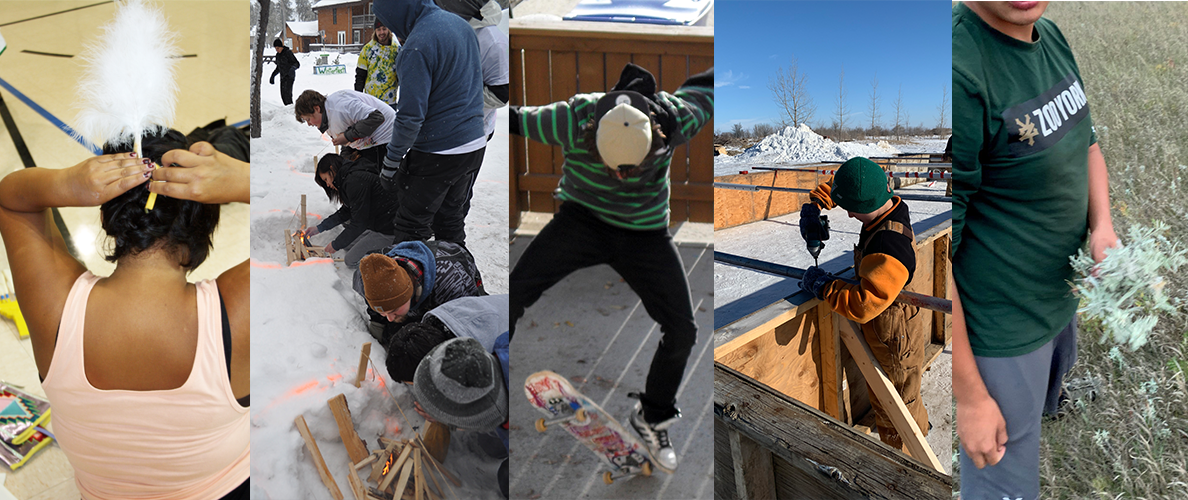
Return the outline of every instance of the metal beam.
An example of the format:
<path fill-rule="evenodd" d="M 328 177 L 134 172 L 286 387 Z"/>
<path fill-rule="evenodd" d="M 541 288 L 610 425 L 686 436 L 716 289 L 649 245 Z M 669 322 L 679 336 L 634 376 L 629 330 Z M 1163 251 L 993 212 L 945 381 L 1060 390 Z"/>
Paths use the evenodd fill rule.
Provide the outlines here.
<path fill-rule="evenodd" d="M 811 189 L 805 189 L 754 185 L 714 182 L 714 188 L 753 191 L 767 190 L 772 191 L 803 193 L 810 193 Z M 944 196 L 926 195 L 906 194 L 896 193 L 895 195 L 906 201 L 918 201 L 933 202 L 952 203 L 952 197 Z"/>
<path fill-rule="evenodd" d="M 714 251 L 714 260 L 728 264 L 797 279 L 802 279 L 804 273 L 803 269 L 796 268 L 718 251 Z M 897 302 L 913 305 L 918 307 L 941 312 L 952 315 L 952 304 L 950 300 L 903 290 L 895 300 Z M 850 284 L 858 284 L 858 281 L 844 278 L 838 278 Z"/>

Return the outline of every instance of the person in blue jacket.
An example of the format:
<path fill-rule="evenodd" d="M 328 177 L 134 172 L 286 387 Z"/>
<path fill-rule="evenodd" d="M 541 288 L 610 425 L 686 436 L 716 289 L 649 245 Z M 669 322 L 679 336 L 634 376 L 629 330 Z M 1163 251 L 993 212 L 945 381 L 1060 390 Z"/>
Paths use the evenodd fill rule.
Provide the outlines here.
<path fill-rule="evenodd" d="M 483 120 L 483 88 L 479 46 L 474 30 L 461 18 L 436 6 L 432 0 L 376 0 L 373 9 L 375 15 L 403 44 L 396 58 L 396 73 L 401 75 L 401 88 L 395 123 L 379 179 L 384 188 L 396 192 L 400 205 L 394 218 L 396 241 L 427 240 L 433 237 L 439 241 L 465 243 L 465 209 L 485 153 L 486 139 Z"/>

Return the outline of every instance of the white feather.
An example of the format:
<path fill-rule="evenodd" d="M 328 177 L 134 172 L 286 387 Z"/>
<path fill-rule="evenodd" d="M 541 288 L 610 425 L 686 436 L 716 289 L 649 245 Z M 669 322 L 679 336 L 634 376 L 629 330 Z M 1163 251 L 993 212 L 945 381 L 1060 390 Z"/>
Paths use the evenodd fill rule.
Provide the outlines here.
<path fill-rule="evenodd" d="M 81 56 L 85 69 L 78 87 L 79 109 L 75 127 L 78 134 L 97 145 L 134 143 L 141 137 L 172 126 L 176 100 L 175 64 L 180 53 L 175 44 L 176 34 L 171 31 L 161 10 L 140 0 L 122 0 L 117 2 L 115 18 L 102 28 L 102 38 L 88 45 Z"/>

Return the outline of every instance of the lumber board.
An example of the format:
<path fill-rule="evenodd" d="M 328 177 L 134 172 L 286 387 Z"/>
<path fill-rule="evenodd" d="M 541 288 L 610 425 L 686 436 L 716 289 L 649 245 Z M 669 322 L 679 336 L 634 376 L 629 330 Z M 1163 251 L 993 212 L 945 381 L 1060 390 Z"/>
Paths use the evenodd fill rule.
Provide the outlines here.
<path fill-rule="evenodd" d="M 938 297 L 948 297 L 947 277 L 950 271 L 950 265 L 951 231 L 933 242 L 933 286 L 932 295 Z M 945 344 L 949 343 L 952 329 L 951 324 L 952 316 L 933 311 L 933 320 L 932 341 L 936 343 Z"/>
<path fill-rule="evenodd" d="M 414 474 L 414 480 L 415 496 L 416 500 L 425 500 L 425 482 L 422 467 L 422 450 L 419 448 L 415 449 L 413 454 Z"/>
<path fill-rule="evenodd" d="M 796 467 L 814 469 L 808 460 L 836 468 L 846 482 L 841 482 L 822 476 L 821 486 L 829 488 L 840 498 L 901 499 L 950 499 L 952 492 L 951 478 L 893 450 L 882 443 L 859 433 L 819 411 L 776 391 L 720 363 L 715 363 L 714 392 L 714 411 L 716 419 L 751 439 L 781 459 Z M 715 456 L 721 450 L 716 445 Z"/>
<path fill-rule="evenodd" d="M 436 460 L 440 463 L 446 459 L 448 449 L 451 439 L 451 432 L 448 426 L 438 422 L 427 422 L 424 431 L 421 441 L 424 450 Z"/>
<path fill-rule="evenodd" d="M 733 459 L 732 455 L 722 450 L 730 450 L 730 434 L 735 431 L 720 419 L 714 418 L 714 499 L 733 499 L 737 498 L 735 487 Z"/>
<path fill-rule="evenodd" d="M 856 497 L 851 491 L 844 490 L 836 484 L 834 479 L 815 469 L 811 463 L 802 459 L 804 466 L 795 466 L 791 463 L 779 457 L 773 457 L 773 471 L 775 478 L 776 498 L 825 500 L 826 499 L 847 499 Z"/>
<path fill-rule="evenodd" d="M 348 405 L 344 394 L 340 394 L 326 401 L 335 419 L 340 435 L 352 464 L 352 469 L 356 469 L 353 465 L 368 459 L 369 453 L 364 443 L 358 436 L 353 423 Z"/>
<path fill-rule="evenodd" d="M 356 500 L 367 500 L 367 492 L 366 487 L 358 476 L 357 471 L 354 467 L 351 467 L 350 471 L 348 471 L 348 481 L 353 495 Z"/>
<path fill-rule="evenodd" d="M 816 309 L 819 332 L 818 336 L 820 349 L 821 409 L 827 414 L 837 419 L 841 419 L 841 409 L 840 398 L 842 394 L 841 385 L 842 374 L 840 336 L 837 326 L 833 320 L 833 312 L 827 303 L 822 302 Z"/>
<path fill-rule="evenodd" d="M 735 488 L 737 498 L 745 500 L 754 499 L 767 499 L 776 498 L 775 489 L 775 479 L 771 452 L 740 433 L 732 430 L 729 434 L 731 455 L 733 464 Z"/>
<path fill-rule="evenodd" d="M 778 325 L 774 329 L 746 344 L 723 355 L 717 360 L 746 375 L 760 381 L 774 389 L 816 408 L 820 407 L 821 380 L 819 367 L 820 353 L 815 313 L 800 315 Z"/>
<path fill-rule="evenodd" d="M 792 303 L 788 297 L 761 309 L 730 324 L 714 331 L 714 356 L 715 360 L 753 341 L 757 338 L 768 333 L 777 326 L 814 309 L 822 300 L 813 298 L 799 304 Z"/>
<path fill-rule="evenodd" d="M 456 477 L 440 463 L 435 460 L 432 455 L 426 454 L 431 465 L 443 475 L 443 476 L 457 487 L 461 487 L 462 484 L 460 480 Z"/>
<path fill-rule="evenodd" d="M 314 440 L 303 415 L 298 415 L 295 420 L 295 424 L 305 443 L 314 461 L 316 467 L 323 482 L 326 486 L 335 500 L 343 500 L 343 496 L 332 476 L 318 448 L 316 441 Z"/>
<path fill-rule="evenodd" d="M 395 484 L 395 488 L 393 491 L 394 496 L 402 496 L 405 489 L 412 474 L 413 464 L 411 461 L 406 461 L 400 470 L 398 479 Z M 381 491 L 387 491 L 387 487 L 392 485 L 386 476 L 384 482 L 388 485 L 382 484 L 380 486 Z M 395 469 L 387 477 L 396 477 Z"/>
<path fill-rule="evenodd" d="M 360 388 L 362 382 L 366 377 L 366 371 L 370 353 L 371 351 L 371 342 L 367 342 L 363 344 L 356 379 L 353 385 L 357 388 Z"/>
<path fill-rule="evenodd" d="M 891 382 L 876 361 L 869 346 L 865 341 L 856 324 L 839 316 L 838 318 L 842 338 L 857 362 L 874 394 L 891 420 L 908 450 L 914 458 L 943 473 L 943 467 L 928 444 L 923 433 L 919 428 Z"/>
<path fill-rule="evenodd" d="M 400 454 L 389 470 L 389 472 L 380 483 L 380 490 L 386 492 L 391 484 L 392 482 L 392 478 L 395 477 L 394 471 L 401 470 L 405 465 L 410 457 L 414 447 L 412 446 L 406 446 Z M 402 489 L 395 490 L 398 494 Z"/>

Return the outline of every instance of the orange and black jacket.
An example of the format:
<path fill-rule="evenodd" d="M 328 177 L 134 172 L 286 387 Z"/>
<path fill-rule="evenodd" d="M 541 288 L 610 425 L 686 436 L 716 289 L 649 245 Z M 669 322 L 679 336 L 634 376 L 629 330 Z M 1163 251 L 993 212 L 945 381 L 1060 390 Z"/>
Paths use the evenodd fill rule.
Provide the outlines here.
<path fill-rule="evenodd" d="M 899 197 L 892 197 L 893 207 L 876 220 L 862 228 L 855 252 L 862 254 L 856 265 L 860 284 L 854 285 L 837 279 L 827 285 L 822 294 L 835 312 L 857 322 L 865 323 L 882 313 L 888 307 L 911 280 L 916 264 L 913 238 L 899 231 L 888 229 L 884 223 L 894 220 L 910 230 L 911 226 L 909 208 Z M 830 184 L 826 182 L 815 188 L 809 196 L 823 209 L 830 209 L 836 206 L 830 198 Z"/>

